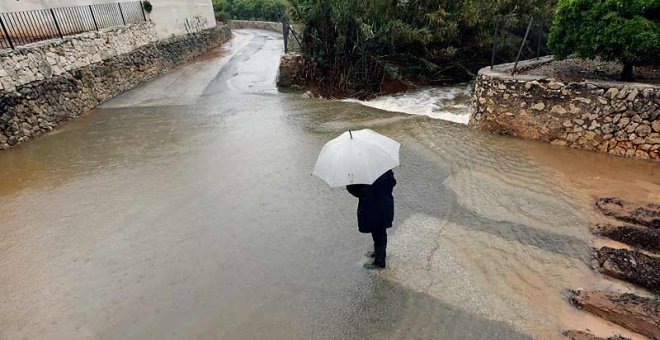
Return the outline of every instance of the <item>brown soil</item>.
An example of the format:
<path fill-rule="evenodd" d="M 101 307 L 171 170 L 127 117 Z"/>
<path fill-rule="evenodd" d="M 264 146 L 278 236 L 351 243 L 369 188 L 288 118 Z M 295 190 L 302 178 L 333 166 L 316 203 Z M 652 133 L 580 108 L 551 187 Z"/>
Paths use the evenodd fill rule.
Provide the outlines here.
<path fill-rule="evenodd" d="M 610 81 L 617 81 L 623 68 L 622 64 L 615 62 L 606 62 L 595 60 L 589 60 L 573 58 L 562 60 L 556 60 L 531 69 L 523 70 L 520 74 L 538 75 L 551 77 L 561 81 L 581 81 L 586 79 Z M 655 84 L 660 84 L 660 68 L 651 66 L 636 66 L 634 70 L 635 81 L 639 82 Z"/>
<path fill-rule="evenodd" d="M 629 340 L 631 339 L 616 335 L 611 337 L 605 338 L 599 337 L 585 331 L 573 330 L 563 331 L 563 335 L 572 340 Z"/>
<path fill-rule="evenodd" d="M 660 293 L 660 258 L 644 254 L 637 251 L 624 249 L 616 249 L 608 247 L 603 247 L 595 251 L 595 257 L 598 264 L 598 269 L 603 273 L 612 277 L 628 281 L 650 290 L 657 294 Z"/>
<path fill-rule="evenodd" d="M 641 225 L 657 229 L 660 228 L 660 205 L 651 203 L 642 204 L 638 204 L 622 200 L 618 198 L 604 197 L 597 200 L 596 205 L 604 215 L 613 217 L 622 221 Z"/>
<path fill-rule="evenodd" d="M 588 291 L 584 292 L 576 291 L 571 293 L 569 300 L 576 307 L 590 312 L 612 322 L 623 326 L 629 329 L 654 339 L 660 339 L 660 300 L 656 298 L 643 297 L 632 294 L 623 294 L 601 291 Z"/>
<path fill-rule="evenodd" d="M 650 251 L 656 252 L 660 252 L 660 229 L 653 229 L 647 227 L 628 225 L 596 224 L 593 228 L 593 233 L 597 235 L 609 238 L 622 243 Z"/>

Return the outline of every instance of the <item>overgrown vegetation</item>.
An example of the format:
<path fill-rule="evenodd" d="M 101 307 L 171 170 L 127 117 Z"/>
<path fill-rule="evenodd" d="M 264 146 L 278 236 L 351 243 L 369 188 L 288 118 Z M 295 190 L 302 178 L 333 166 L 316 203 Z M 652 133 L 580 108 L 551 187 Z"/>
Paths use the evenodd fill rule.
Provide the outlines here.
<path fill-rule="evenodd" d="M 302 33 L 303 52 L 310 60 L 312 69 L 310 73 L 316 84 L 325 84 L 337 92 L 349 95 L 358 91 L 378 92 L 385 81 L 392 80 L 418 80 L 425 83 L 446 83 L 469 79 L 478 68 L 489 63 L 490 53 L 496 27 L 500 30 L 497 39 L 497 61 L 512 61 L 516 55 L 530 18 L 535 18 L 532 35 L 524 49 L 526 58 L 534 55 L 539 37 L 545 43 L 545 37 L 538 34 L 541 24 L 548 26 L 555 0 L 325 0 L 289 0 L 292 6 L 291 17 L 304 24 L 305 29 Z"/>
<path fill-rule="evenodd" d="M 224 21 L 229 19 L 242 20 L 250 20 L 273 21 L 280 22 L 285 18 L 288 6 L 286 0 L 213 0 L 213 4 L 216 17 L 219 21 Z"/>
<path fill-rule="evenodd" d="M 633 80 L 633 65 L 660 65 L 660 0 L 560 0 L 549 38 L 549 46 L 557 58 L 564 58 L 572 54 L 585 58 L 599 58 L 609 61 L 620 61 L 624 66 L 621 76 L 621 80 Z"/>
<path fill-rule="evenodd" d="M 142 4 L 143 8 L 146 13 L 151 13 L 153 9 L 153 6 L 149 0 L 146 0 L 142 2 Z"/>

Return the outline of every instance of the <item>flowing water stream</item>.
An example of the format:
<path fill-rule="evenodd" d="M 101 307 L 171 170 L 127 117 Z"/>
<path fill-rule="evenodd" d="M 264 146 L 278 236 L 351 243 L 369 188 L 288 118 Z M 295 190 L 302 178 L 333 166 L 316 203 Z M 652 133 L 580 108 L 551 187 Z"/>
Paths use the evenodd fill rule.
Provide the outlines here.
<path fill-rule="evenodd" d="M 463 124 L 467 124 L 469 120 L 468 108 L 473 89 L 473 83 L 465 83 L 452 86 L 432 87 L 425 87 L 415 90 L 397 94 L 379 97 L 368 101 L 361 101 L 352 99 L 344 100 L 347 102 L 356 102 L 371 107 L 386 111 L 399 112 L 418 115 L 424 115 L 429 117 Z"/>
<path fill-rule="evenodd" d="M 596 242 L 588 226 L 599 217 L 592 202 L 601 195 L 660 202 L 659 163 L 623 159 L 476 132 L 464 124 L 469 86 L 430 89 L 361 103 L 304 98 L 300 93 L 279 93 L 274 82 L 282 43 L 277 34 L 238 29 L 231 44 L 160 79 L 125 93 L 53 134 L 0 153 L 0 339 L 169 339 L 173 338 L 216 339 L 410 339 L 559 339 L 562 328 L 590 329 L 601 335 L 627 332 L 572 308 L 563 299 L 566 288 L 625 288 L 623 283 L 594 274 L 590 268 L 590 248 Z M 343 190 L 330 188 L 310 174 L 320 147 L 328 140 L 348 129 L 370 128 L 402 142 L 402 166 L 396 170 L 396 223 L 390 234 L 388 269 L 378 273 L 363 270 L 363 252 L 370 247 L 370 237 L 358 233 L 355 226 L 355 200 Z M 416 114 L 383 111 L 375 107 Z"/>

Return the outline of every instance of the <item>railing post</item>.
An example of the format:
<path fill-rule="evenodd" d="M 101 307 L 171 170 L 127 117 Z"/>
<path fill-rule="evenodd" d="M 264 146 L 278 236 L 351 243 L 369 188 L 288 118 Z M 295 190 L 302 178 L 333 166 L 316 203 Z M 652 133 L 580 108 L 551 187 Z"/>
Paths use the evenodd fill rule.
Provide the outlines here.
<path fill-rule="evenodd" d="M 60 38 L 63 38 L 63 35 L 57 20 L 53 9 L 50 9 L 51 16 L 52 16 Z"/>
<path fill-rule="evenodd" d="M 87 6 L 89 7 L 90 13 L 94 23 L 95 27 L 98 32 L 99 29 L 98 24 L 96 20 L 96 18 L 93 11 L 92 5 Z"/>
<path fill-rule="evenodd" d="M 147 21 L 146 16 L 145 9 L 144 11 L 144 6 L 142 1 L 139 1 L 143 16 L 143 18 L 145 22 Z"/>
<path fill-rule="evenodd" d="M 494 66 L 495 56 L 496 48 L 496 44 L 498 35 L 499 23 L 499 19 L 496 23 L 495 31 L 494 33 L 492 45 L 492 49 L 491 60 L 490 69 L 492 70 Z"/>
<path fill-rule="evenodd" d="M 533 21 L 533 17 L 531 17 L 524 37 L 519 50 L 514 66 L 512 71 L 512 75 L 516 75 L 515 74 L 517 70 L 517 67 L 521 54 L 527 39 Z"/>
<path fill-rule="evenodd" d="M 126 23 L 123 13 L 122 9 L 121 4 L 122 3 L 118 2 L 118 6 L 120 14 L 122 19 L 123 25 L 126 25 Z"/>
<path fill-rule="evenodd" d="M 15 48 L 10 36 L 9 35 L 5 25 L 4 22 L 0 16 L 0 24 L 4 35 L 10 47 L 13 49 Z"/>
<path fill-rule="evenodd" d="M 289 29 L 289 25 L 285 22 L 283 20 L 282 24 L 283 26 L 283 30 L 284 48 L 284 52 L 287 53 L 288 53 L 288 43 Z"/>
<path fill-rule="evenodd" d="M 536 58 L 538 61 L 540 58 L 540 53 L 541 43 L 543 32 L 545 20 L 545 13 L 543 16 L 542 14 L 539 30 L 537 45 L 537 49 Z"/>
<path fill-rule="evenodd" d="M 289 33 L 293 35 L 294 38 L 298 44 L 299 48 L 301 48 L 303 46 L 296 34 L 295 29 L 289 25 Z"/>

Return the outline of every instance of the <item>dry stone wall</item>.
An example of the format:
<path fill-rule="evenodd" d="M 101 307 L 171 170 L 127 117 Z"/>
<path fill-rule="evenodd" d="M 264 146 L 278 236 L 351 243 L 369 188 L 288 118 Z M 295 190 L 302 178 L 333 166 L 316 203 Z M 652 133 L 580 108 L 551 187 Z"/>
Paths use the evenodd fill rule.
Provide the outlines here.
<path fill-rule="evenodd" d="M 299 53 L 292 52 L 285 54 L 280 58 L 280 62 L 277 79 L 277 85 L 281 87 L 303 87 L 307 78 L 307 70 L 309 70 L 309 66 L 305 58 Z"/>
<path fill-rule="evenodd" d="M 14 51 L 4 52 L 0 57 L 0 74 L 3 87 L 0 91 L 0 150 L 11 147 L 47 132 L 66 122 L 82 115 L 99 104 L 146 81 L 153 79 L 194 58 L 222 44 L 231 38 L 231 32 L 227 26 L 220 25 L 208 30 L 158 41 L 149 24 L 83 34 L 62 40 L 56 40 Z"/>
<path fill-rule="evenodd" d="M 485 68 L 480 71 L 476 81 L 475 90 L 470 110 L 470 126 L 476 129 L 528 139 L 532 139 L 575 148 L 600 152 L 621 156 L 660 160 L 660 87 L 649 84 L 587 81 L 579 82 L 562 82 L 538 76 L 510 75 L 511 64 L 500 65 L 493 70 Z M 525 62 L 522 67 L 533 67 L 535 62 Z"/>
<path fill-rule="evenodd" d="M 233 29 L 257 29 L 273 31 L 279 33 L 283 33 L 283 24 L 278 22 L 259 21 L 243 20 L 229 20 L 228 23 L 229 27 Z"/>
<path fill-rule="evenodd" d="M 90 65 L 123 54 L 128 53 L 140 47 L 158 40 L 152 22 L 138 24 L 85 33 L 60 39 L 56 39 L 13 50 L 0 51 L 0 90 L 13 91 L 16 87 L 32 82 L 60 75 L 66 72 Z"/>

